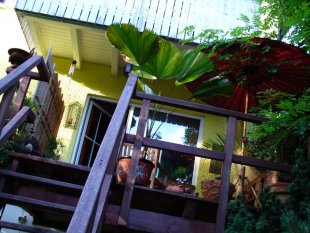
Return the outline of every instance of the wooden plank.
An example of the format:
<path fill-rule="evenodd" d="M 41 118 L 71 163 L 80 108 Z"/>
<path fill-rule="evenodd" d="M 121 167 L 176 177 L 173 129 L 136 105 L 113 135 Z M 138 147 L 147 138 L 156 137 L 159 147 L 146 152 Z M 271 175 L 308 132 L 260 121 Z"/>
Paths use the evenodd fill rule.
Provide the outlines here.
<path fill-rule="evenodd" d="M 56 0 L 52 1 L 51 5 L 48 11 L 48 15 L 55 16 L 57 11 L 59 7 L 60 2 L 62 1 L 58 0 L 54 1 Z"/>
<path fill-rule="evenodd" d="M 110 159 L 113 154 L 113 147 L 110 146 L 115 144 L 123 126 L 123 124 L 127 118 L 127 112 L 131 98 L 135 89 L 137 80 L 137 76 L 132 74 L 129 77 L 125 87 L 123 91 L 106 132 L 106 136 L 101 144 L 89 176 L 85 185 L 77 206 L 76 210 L 73 216 L 67 231 L 67 233 L 85 233 L 91 220 L 92 213 L 96 209 L 95 205 L 98 199 L 100 191 L 101 186 L 104 180 Z"/>
<path fill-rule="evenodd" d="M 79 20 L 82 12 L 83 7 L 85 4 L 83 0 L 77 0 L 75 7 L 73 12 L 72 19 L 77 20 Z"/>
<path fill-rule="evenodd" d="M 58 17 L 64 17 L 65 13 L 67 9 L 68 3 L 69 5 L 69 0 L 61 0 L 59 4 L 59 6 L 55 15 Z"/>
<path fill-rule="evenodd" d="M 27 0 L 27 2 L 24 8 L 24 10 L 28 11 L 32 11 L 33 7 L 35 3 L 35 0 Z"/>
<path fill-rule="evenodd" d="M 163 21 L 162 25 L 161 34 L 163 36 L 169 36 L 169 32 L 171 25 L 172 19 L 174 8 L 175 0 L 167 0 L 167 3 L 164 18 L 163 16 Z"/>
<path fill-rule="evenodd" d="M 171 20 L 171 24 L 169 32 L 169 37 L 176 38 L 177 38 L 178 28 L 180 17 L 181 19 L 182 2 L 181 0 L 175 0 L 173 11 L 172 19 Z"/>
<path fill-rule="evenodd" d="M 168 233 L 186 233 L 190 232 L 201 233 L 213 233 L 214 228 L 214 224 L 202 221 L 196 220 L 190 220 L 179 217 L 141 210 L 131 208 L 129 211 L 129 216 L 127 228 L 134 230 L 145 232 Z M 107 208 L 106 215 L 106 224 L 112 223 L 113 225 L 114 220 L 117 216 L 119 211 L 119 207 L 115 205 L 109 204 Z"/>
<path fill-rule="evenodd" d="M 97 233 L 101 232 L 104 215 L 105 210 L 106 212 L 107 199 L 109 194 L 115 168 L 116 160 L 119 157 L 115 156 L 110 158 L 109 164 L 107 168 L 107 173 L 105 177 L 103 182 L 98 200 L 98 202 L 95 216 L 92 231 L 93 233 Z M 117 144 L 114 145 L 114 149 L 113 153 L 114 155 L 118 155 L 119 154 L 123 144 L 124 138 L 126 131 L 126 126 L 125 126 L 122 133 L 117 141 Z"/>
<path fill-rule="evenodd" d="M 126 226 L 127 224 L 129 213 L 131 202 L 136 175 L 136 172 L 138 167 L 139 159 L 141 152 L 142 143 L 148 117 L 150 106 L 150 101 L 148 100 L 143 100 L 138 123 L 135 139 L 133 152 L 131 158 L 129 173 L 127 177 L 124 193 L 120 211 L 118 223 L 120 225 Z"/>
<path fill-rule="evenodd" d="M 13 99 L 16 89 L 17 84 L 16 84 L 12 87 L 7 91 L 6 91 L 2 97 L 1 103 L 0 106 L 0 135 L 2 131 L 7 119 L 10 109 L 10 105 Z"/>
<path fill-rule="evenodd" d="M 186 37 L 183 35 L 179 33 L 182 32 L 186 26 L 190 26 L 191 25 L 187 25 L 188 20 L 189 16 L 189 12 L 191 1 L 188 1 L 184 0 L 183 3 L 182 9 L 178 26 L 178 31 L 177 38 L 179 39 L 183 39 Z"/>
<path fill-rule="evenodd" d="M 154 23 L 155 19 L 158 6 L 159 0 L 152 0 L 149 9 L 146 22 L 145 28 L 151 30 L 153 30 L 154 26 Z"/>
<path fill-rule="evenodd" d="M 38 65 L 43 62 L 43 58 L 40 56 L 35 56 L 37 55 L 33 56 L 27 60 L 22 64 L 15 69 L 4 77 L 5 78 L 0 79 L 0 94 L 2 94 L 18 82 L 19 79 L 24 76 L 34 67 Z M 39 70 L 39 72 L 41 76 L 41 72 Z"/>
<path fill-rule="evenodd" d="M 69 0 L 68 4 L 66 8 L 65 15 L 64 13 L 64 18 L 66 18 L 71 19 L 75 8 L 75 6 L 78 0 Z"/>
<path fill-rule="evenodd" d="M 235 117 L 229 117 L 228 122 L 226 133 L 225 156 L 223 164 L 221 179 L 221 184 L 219 200 L 219 205 L 218 205 L 216 221 L 215 232 L 220 233 L 224 232 L 226 217 L 226 212 L 228 200 L 229 190 L 230 181 L 230 177 L 232 161 L 232 157 L 235 138 L 236 125 L 236 121 L 237 121 Z"/>
<path fill-rule="evenodd" d="M 18 0 L 15 7 L 17 9 L 24 10 L 24 8 L 27 2 L 27 0 Z"/>
<path fill-rule="evenodd" d="M 92 3 L 92 7 L 88 18 L 88 22 L 91 23 L 95 23 L 100 9 L 100 4 L 103 4 L 99 1 L 95 0 Z"/>
<path fill-rule="evenodd" d="M 29 107 L 23 107 L 3 128 L 1 133 L 0 136 L 0 145 L 1 145 L 13 135 L 19 126 L 21 126 L 22 123 L 28 119 L 30 121 L 28 122 L 33 122 L 35 118 L 35 116 L 34 114 Z"/>
<path fill-rule="evenodd" d="M 154 23 L 153 32 L 154 32 L 159 35 L 161 35 L 161 30 L 162 26 L 164 23 L 168 23 L 169 24 L 168 22 L 164 22 L 163 20 L 166 9 L 166 0 L 159 0 L 158 6 L 156 14 L 155 22 Z"/>
<path fill-rule="evenodd" d="M 174 151 L 177 152 L 189 154 L 196 156 L 223 161 L 224 159 L 224 153 L 222 152 L 214 151 L 206 149 L 198 148 L 190 146 L 174 143 L 147 138 L 143 138 L 143 146 L 147 146 L 148 147 L 161 149 Z M 134 139 L 135 137 L 134 135 L 126 134 L 125 139 L 126 142 L 134 143 Z"/>
<path fill-rule="evenodd" d="M 249 155 L 247 156 L 233 155 L 232 160 L 233 163 L 236 163 L 244 165 L 251 166 L 258 168 L 262 168 L 264 169 L 277 171 L 282 172 L 290 173 L 293 167 L 293 165 L 285 164 L 277 162 L 268 161 L 260 159 L 258 159 Z"/>
<path fill-rule="evenodd" d="M 11 194 L 4 193 L 0 193 L 0 200 L 6 203 L 17 205 L 30 208 L 42 208 L 47 211 L 59 212 L 65 214 L 71 214 L 75 211 L 75 207 L 59 204 L 30 198 Z"/>
<path fill-rule="evenodd" d="M 174 99 L 166 97 L 146 94 L 147 93 L 138 92 L 135 97 L 138 99 L 148 99 L 155 103 L 172 106 L 178 108 L 190 110 L 194 111 L 199 112 L 207 113 L 219 116 L 226 117 L 232 116 L 237 118 L 238 120 L 242 120 L 256 123 L 260 123 L 266 121 L 266 118 L 261 117 L 230 110 L 220 108 L 211 106 L 204 105 L 186 101 Z"/>
<path fill-rule="evenodd" d="M 27 72 L 25 76 L 29 76 L 31 79 L 41 81 L 46 81 L 45 78 L 47 77 L 41 77 L 39 73 L 37 72 L 36 72 L 31 71 Z M 15 68 L 10 67 L 6 69 L 6 72 L 9 73 L 15 69 Z"/>
<path fill-rule="evenodd" d="M 114 19 L 114 23 L 118 22 L 121 23 L 126 23 L 126 24 L 130 22 L 132 24 L 134 23 L 131 20 L 134 15 L 136 12 L 133 11 L 134 1 L 132 0 L 127 0 L 125 6 L 124 4 L 123 8 L 117 9 Z M 120 12 L 120 14 L 117 13 Z M 116 17 L 117 16 L 119 17 Z"/>
<path fill-rule="evenodd" d="M 112 3 L 110 0 L 110 5 L 109 3 L 106 15 L 104 22 L 104 25 L 108 26 L 113 23 L 114 16 L 116 12 L 117 8 L 117 1 L 113 0 Z"/>
<path fill-rule="evenodd" d="M 36 0 L 34 5 L 32 11 L 38 13 L 40 12 L 43 5 L 44 0 Z"/>
<path fill-rule="evenodd" d="M 40 13 L 43 14 L 47 14 L 50 8 L 52 1 L 53 0 L 45 0 L 42 6 L 41 11 Z"/>
<path fill-rule="evenodd" d="M 13 152 L 9 153 L 9 156 L 16 159 L 26 161 L 24 160 L 30 161 L 30 163 L 36 164 L 40 164 L 41 167 L 43 163 L 47 168 L 50 167 L 53 169 L 65 170 L 69 172 L 80 171 L 86 174 L 90 172 L 91 168 L 85 166 L 77 165 L 69 163 L 61 162 L 63 161 L 49 159 L 37 156 L 34 156 L 29 154 L 25 154 Z"/>
<path fill-rule="evenodd" d="M 137 14 L 138 18 L 137 22 L 136 23 L 136 27 L 137 27 L 139 31 L 143 31 L 145 28 L 145 26 L 149 10 L 150 10 L 150 0 L 143 0 L 143 2 L 140 9 L 139 13 Z"/>
<path fill-rule="evenodd" d="M 41 177 L 29 175 L 21 173 L 11 171 L 7 170 L 0 170 L 0 175 L 3 176 L 13 178 L 17 180 L 24 181 L 25 181 L 28 183 L 34 183 L 41 184 L 45 186 L 55 187 L 59 187 L 68 189 L 73 190 L 82 191 L 83 187 L 82 185 L 79 185 L 66 182 L 59 181 Z"/>
<path fill-rule="evenodd" d="M 145 2 L 149 2 L 144 0 L 141 4 L 141 1 L 137 0 L 135 0 L 133 6 L 130 19 L 129 18 L 129 22 L 137 27 L 137 23 L 140 16 L 141 18 L 140 12 L 141 14 L 141 9 L 143 4 L 145 4 Z"/>
<path fill-rule="evenodd" d="M 92 9 L 92 5 L 94 1 L 95 0 L 88 1 L 90 0 L 86 1 L 85 0 L 81 15 L 79 19 L 81 21 L 87 22 Z"/>
<path fill-rule="evenodd" d="M 12 105 L 11 107 L 10 116 L 12 117 L 16 115 L 17 113 L 21 108 L 24 100 L 28 91 L 29 86 L 30 84 L 31 78 L 28 76 L 23 76 L 25 77 L 21 78 L 20 84 L 16 95 Z"/>
<path fill-rule="evenodd" d="M 97 24 L 104 25 L 104 22 L 106 17 L 108 6 L 111 0 L 107 0 L 102 3 L 99 11 L 98 14 L 96 21 Z"/>
<path fill-rule="evenodd" d="M 0 221 L 0 228 L 4 228 L 11 229 L 15 230 L 28 232 L 33 233 L 62 233 L 61 231 L 51 230 L 44 228 L 36 227 L 23 224 L 20 224 L 3 221 Z"/>

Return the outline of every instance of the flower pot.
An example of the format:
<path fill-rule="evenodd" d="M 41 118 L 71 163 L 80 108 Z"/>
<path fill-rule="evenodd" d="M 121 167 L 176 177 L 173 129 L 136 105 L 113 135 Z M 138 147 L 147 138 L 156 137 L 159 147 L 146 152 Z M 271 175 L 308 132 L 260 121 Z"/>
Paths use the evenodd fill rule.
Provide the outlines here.
<path fill-rule="evenodd" d="M 211 200 L 219 200 L 221 181 L 222 180 L 214 179 L 208 179 L 201 181 L 201 192 L 204 198 Z M 229 186 L 229 200 L 231 199 L 235 189 L 234 185 L 230 183 Z"/>
<path fill-rule="evenodd" d="M 150 178 L 153 168 L 154 170 L 154 165 L 151 161 L 144 159 L 139 159 L 138 167 L 136 173 L 136 175 L 135 184 L 140 185 L 146 186 L 150 184 Z M 116 170 L 117 182 L 121 183 L 125 183 L 130 169 L 131 157 L 122 157 L 118 159 L 117 168 Z"/>

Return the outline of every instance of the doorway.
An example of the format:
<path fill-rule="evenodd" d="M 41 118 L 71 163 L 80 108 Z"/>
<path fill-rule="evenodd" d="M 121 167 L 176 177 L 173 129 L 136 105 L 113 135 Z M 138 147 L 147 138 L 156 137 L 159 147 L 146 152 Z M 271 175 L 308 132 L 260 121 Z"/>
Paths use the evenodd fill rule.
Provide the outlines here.
<path fill-rule="evenodd" d="M 93 164 L 100 146 L 104 137 L 109 124 L 116 107 L 116 103 L 108 101 L 95 97 L 89 97 L 84 111 L 83 118 L 81 124 L 80 131 L 78 134 L 78 138 L 77 143 L 74 163 L 77 164 L 91 167 Z"/>

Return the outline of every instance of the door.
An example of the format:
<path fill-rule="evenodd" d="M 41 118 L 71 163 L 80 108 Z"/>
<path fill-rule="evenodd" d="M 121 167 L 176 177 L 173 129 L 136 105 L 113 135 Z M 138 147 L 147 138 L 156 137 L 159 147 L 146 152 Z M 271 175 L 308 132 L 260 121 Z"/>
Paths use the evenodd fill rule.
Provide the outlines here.
<path fill-rule="evenodd" d="M 80 153 L 79 160 L 78 164 L 91 167 L 94 161 L 99 148 L 102 141 L 111 119 L 111 114 L 104 108 L 104 104 L 99 104 L 93 100 L 90 100 L 90 102 L 85 121 L 87 126 L 85 126 L 81 136 L 81 140 L 82 140 Z"/>

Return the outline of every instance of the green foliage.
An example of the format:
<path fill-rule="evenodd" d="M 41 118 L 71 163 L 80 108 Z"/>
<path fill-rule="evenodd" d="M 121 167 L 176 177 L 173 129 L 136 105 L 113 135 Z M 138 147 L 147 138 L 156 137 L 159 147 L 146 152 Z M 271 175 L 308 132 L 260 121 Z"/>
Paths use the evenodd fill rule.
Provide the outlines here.
<path fill-rule="evenodd" d="M 297 215 L 291 210 L 287 211 L 286 213 L 281 216 L 281 225 L 284 230 L 283 233 L 310 233 L 310 205 L 308 209 L 307 208 L 308 217 L 307 215 L 307 220 L 302 220 L 298 219 Z"/>
<path fill-rule="evenodd" d="M 43 152 L 45 158 L 52 159 L 59 159 L 60 154 L 63 152 L 64 145 L 63 144 L 59 139 L 54 138 L 50 138 L 47 142 L 46 146 L 45 147 L 44 154 Z"/>
<path fill-rule="evenodd" d="M 295 212 L 298 218 L 302 220 L 307 220 L 307 211 L 310 207 L 310 178 L 309 180 L 310 174 L 310 161 L 306 159 L 302 150 L 298 149 L 295 154 L 296 160 L 296 164 L 292 170 L 292 174 L 293 180 L 289 187 L 289 191 L 290 195 L 286 203 L 287 207 Z"/>
<path fill-rule="evenodd" d="M 142 65 L 149 61 L 149 60 L 155 56 L 159 49 L 159 37 L 155 34 L 145 29 L 141 34 L 136 27 L 130 24 L 113 24 L 108 27 L 107 32 L 107 36 L 111 43 L 124 54 L 132 61 L 134 65 Z"/>
<path fill-rule="evenodd" d="M 132 71 L 143 78 L 154 79 L 167 79 L 176 78 L 176 85 L 178 85 L 194 81 L 200 76 L 213 70 L 214 66 L 208 54 L 201 52 L 199 48 L 192 50 L 180 50 L 170 42 L 148 31 L 139 32 L 137 28 L 132 25 L 126 24 L 112 24 L 108 29 L 107 36 L 112 44 L 127 56 L 128 60 L 134 64 Z M 217 82 L 211 80 L 204 90 L 200 92 L 200 96 L 206 96 L 210 93 L 213 97 L 218 91 L 218 94 L 223 94 L 232 93 L 232 86 L 228 79 L 225 83 L 217 81 Z M 150 88 L 146 88 L 146 84 L 141 84 L 142 80 L 138 83 L 145 90 L 150 91 Z M 216 86 L 213 88 L 210 86 L 212 85 Z M 226 90 L 231 89 L 229 92 Z"/>
<path fill-rule="evenodd" d="M 228 214 L 227 224 L 227 228 L 225 229 L 225 233 L 253 233 L 255 229 L 255 224 L 256 220 L 254 214 L 247 210 L 246 206 L 243 204 L 240 198 L 238 198 L 235 202 L 228 204 L 227 214 Z"/>
<path fill-rule="evenodd" d="M 284 206 L 278 199 L 276 199 L 275 193 L 272 192 L 267 188 L 260 193 L 259 198 L 262 205 L 260 209 L 259 207 L 258 214 L 258 218 L 256 224 L 255 223 L 256 232 L 281 233 L 281 226 L 280 228 L 281 223 L 280 218 L 283 212 Z"/>
<path fill-rule="evenodd" d="M 216 29 L 207 29 L 197 35 L 193 33 L 195 28 L 191 26 L 186 27 L 183 32 L 189 38 L 181 42 L 188 43 L 199 40 L 202 47 L 207 47 L 227 41 L 227 38 L 233 39 L 241 38 L 266 37 L 272 39 L 277 39 L 281 40 L 284 38 L 292 44 L 305 50 L 310 52 L 310 2 L 303 0 L 288 0 L 284 1 L 280 0 L 255 0 L 260 6 L 258 10 L 253 14 L 252 19 L 242 14 L 240 18 L 244 25 L 242 26 L 238 26 L 226 32 Z"/>
<path fill-rule="evenodd" d="M 7 156 L 8 152 L 9 152 L 13 150 L 13 143 L 11 141 L 7 141 L 7 143 L 6 141 L 2 147 L 0 147 L 0 168 L 6 168 L 10 163 L 10 159 L 8 155 Z"/>
<path fill-rule="evenodd" d="M 287 233 L 306 233 L 310 232 L 310 162 L 304 155 L 304 150 L 297 149 L 295 155 L 298 159 L 292 171 L 293 180 L 289 187 L 289 196 L 285 204 L 276 199 L 274 193 L 269 192 L 269 190 L 265 189 L 260 193 L 259 198 L 262 205 L 255 214 L 255 220 L 253 220 L 253 213 L 246 209 L 239 199 L 236 202 L 229 204 L 228 213 L 228 219 L 226 233 L 249 232 L 258 233 L 265 232 L 276 233 L 280 232 Z M 253 225 L 251 229 L 251 224 Z"/>
<path fill-rule="evenodd" d="M 192 173 L 190 172 L 188 167 L 184 167 L 180 166 L 181 167 L 178 167 L 171 173 L 169 178 L 172 180 L 175 180 L 181 183 L 191 183 L 192 179 Z"/>
<path fill-rule="evenodd" d="M 259 125 L 254 126 L 249 136 L 249 140 L 246 146 L 249 153 L 250 154 L 262 159 L 285 162 L 293 162 L 294 154 L 297 148 L 306 148 L 306 142 L 310 124 L 310 89 L 306 89 L 304 93 L 301 97 L 296 97 L 282 93 L 278 93 L 273 91 L 262 92 L 260 93 L 263 100 L 261 102 L 261 106 L 258 111 L 258 114 L 267 118 L 267 121 Z"/>

